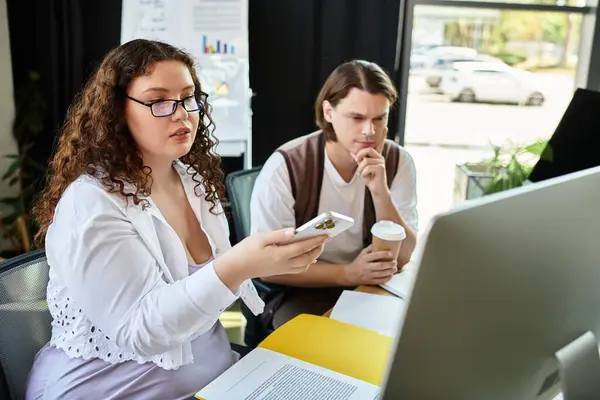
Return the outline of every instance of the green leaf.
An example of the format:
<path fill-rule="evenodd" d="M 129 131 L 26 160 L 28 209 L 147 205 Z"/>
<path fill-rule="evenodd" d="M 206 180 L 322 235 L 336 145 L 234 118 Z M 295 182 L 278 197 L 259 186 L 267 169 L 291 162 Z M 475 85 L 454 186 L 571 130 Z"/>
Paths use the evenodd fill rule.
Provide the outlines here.
<path fill-rule="evenodd" d="M 514 149 L 513 153 L 504 161 L 504 165 L 500 165 L 494 172 L 493 178 L 484 191 L 485 195 L 512 189 L 516 187 L 522 186 L 522 185 L 526 179 L 526 166 L 521 163 L 518 156 L 522 153 L 518 149 Z"/>
<path fill-rule="evenodd" d="M 18 159 L 21 157 L 17 154 L 9 154 L 11 155 L 7 155 L 3 156 L 6 158 L 13 159 Z"/>
<path fill-rule="evenodd" d="M 500 146 L 491 144 L 491 148 L 493 152 L 493 156 L 481 163 L 487 166 L 488 171 L 492 174 L 492 178 L 484 189 L 484 194 L 489 194 L 511 189 L 522 186 L 530 174 L 538 159 L 551 160 L 553 155 L 552 150 L 545 139 L 528 145 L 510 143 Z"/>
<path fill-rule="evenodd" d="M 548 144 L 541 155 L 540 154 L 540 159 L 545 160 L 543 161 L 553 162 L 554 159 L 553 150 L 550 144 Z"/>
<path fill-rule="evenodd" d="M 539 141 L 525 147 L 524 149 L 525 151 L 534 155 L 539 156 L 543 153 L 545 148 L 546 148 L 547 142 L 545 141 Z"/>
<path fill-rule="evenodd" d="M 20 197 L 16 196 L 18 197 L 8 197 L 0 199 L 0 203 L 8 205 L 14 206 L 20 202 Z"/>
<path fill-rule="evenodd" d="M 20 168 L 20 160 L 16 159 L 18 160 L 13 161 L 8 168 L 8 169 L 4 175 L 3 174 L 2 180 L 6 180 L 7 179 L 16 173 Z"/>
<path fill-rule="evenodd" d="M 489 194 L 496 193 L 502 191 L 504 187 L 504 175 L 502 172 L 498 172 L 500 173 L 496 174 L 486 187 L 484 191 L 484 194 L 488 195 Z"/>
<path fill-rule="evenodd" d="M 11 178 L 9 182 L 9 186 L 13 186 L 19 181 L 19 177 L 17 176 L 12 178 Z"/>

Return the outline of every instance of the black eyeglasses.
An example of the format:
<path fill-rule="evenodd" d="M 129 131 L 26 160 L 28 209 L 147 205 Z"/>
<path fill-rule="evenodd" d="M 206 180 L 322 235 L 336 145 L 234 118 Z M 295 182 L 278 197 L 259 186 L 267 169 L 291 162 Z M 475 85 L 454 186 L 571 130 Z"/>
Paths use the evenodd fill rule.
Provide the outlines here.
<path fill-rule="evenodd" d="M 127 98 L 140 104 L 149 107 L 153 116 L 156 117 L 166 117 L 174 114 L 177 108 L 179 103 L 181 103 L 183 108 L 188 112 L 193 112 L 200 111 L 202 115 L 204 115 L 208 94 L 202 92 L 179 100 L 168 99 L 149 102 L 144 102 L 127 95 L 126 96 Z"/>

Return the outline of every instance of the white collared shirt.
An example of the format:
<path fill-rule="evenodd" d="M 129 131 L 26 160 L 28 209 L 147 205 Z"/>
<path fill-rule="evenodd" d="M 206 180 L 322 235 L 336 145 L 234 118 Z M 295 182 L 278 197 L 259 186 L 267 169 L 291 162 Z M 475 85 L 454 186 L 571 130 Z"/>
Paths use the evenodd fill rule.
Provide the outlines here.
<path fill-rule="evenodd" d="M 121 195 L 107 192 L 97 179 L 84 174 L 69 186 L 57 204 L 53 221 L 46 234 L 46 252 L 50 270 L 50 280 L 48 286 L 48 304 L 53 318 L 51 343 L 72 357 L 99 358 L 111 363 L 133 360 L 140 362 L 153 362 L 165 369 L 175 369 L 193 361 L 190 342 L 213 327 L 221 314 L 239 295 L 255 314 L 262 312 L 264 304 L 249 281 L 243 282 L 237 294 L 232 293 L 216 275 L 212 262 L 189 277 L 187 257 L 181 241 L 149 197 L 150 207 L 145 209 L 125 200 Z M 227 220 L 223 214 L 215 215 L 210 212 L 210 204 L 204 198 L 204 190 L 194 182 L 183 164 L 176 163 L 190 204 L 208 238 L 215 259 L 230 248 Z"/>

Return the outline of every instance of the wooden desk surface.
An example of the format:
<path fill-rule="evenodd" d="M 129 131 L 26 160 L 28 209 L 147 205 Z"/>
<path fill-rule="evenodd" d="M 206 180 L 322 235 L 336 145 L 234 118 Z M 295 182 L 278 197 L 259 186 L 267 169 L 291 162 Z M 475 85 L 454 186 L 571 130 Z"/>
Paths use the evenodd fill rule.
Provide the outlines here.
<path fill-rule="evenodd" d="M 389 296 L 394 296 L 391 293 L 379 286 L 375 286 L 361 285 L 355 289 L 355 291 L 360 292 L 367 293 L 384 295 Z"/>
<path fill-rule="evenodd" d="M 384 295 L 388 296 L 392 296 L 394 295 L 379 286 L 375 286 L 361 285 L 355 289 L 355 291 L 360 292 L 374 294 Z M 328 317 L 331 315 L 332 309 L 329 309 L 324 315 L 324 316 Z"/>

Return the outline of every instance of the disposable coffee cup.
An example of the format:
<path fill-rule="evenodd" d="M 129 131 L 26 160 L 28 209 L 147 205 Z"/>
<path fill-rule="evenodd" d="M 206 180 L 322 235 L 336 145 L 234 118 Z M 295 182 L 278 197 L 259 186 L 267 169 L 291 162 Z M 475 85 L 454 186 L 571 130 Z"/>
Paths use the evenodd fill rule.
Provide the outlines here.
<path fill-rule="evenodd" d="M 397 259 L 400 251 L 403 240 L 406 238 L 406 232 L 404 227 L 391 221 L 382 220 L 372 226 L 371 230 L 372 238 L 372 248 L 374 252 L 383 251 L 389 251 L 393 254 L 393 259 Z"/>

